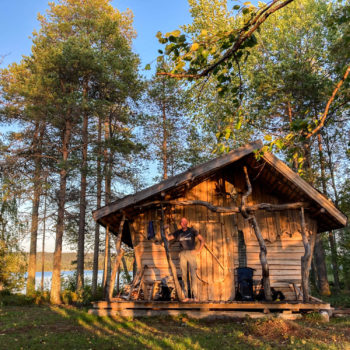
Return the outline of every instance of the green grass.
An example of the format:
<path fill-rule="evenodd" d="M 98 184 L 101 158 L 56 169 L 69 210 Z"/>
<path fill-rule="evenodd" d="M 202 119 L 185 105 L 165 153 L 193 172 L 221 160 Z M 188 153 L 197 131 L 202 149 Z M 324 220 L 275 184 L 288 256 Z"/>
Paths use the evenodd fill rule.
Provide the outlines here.
<path fill-rule="evenodd" d="M 2 306 L 0 310 L 0 349 L 51 349 L 131 349 L 214 349 L 218 350 L 231 349 L 341 349 L 350 348 L 350 318 L 342 319 L 333 319 L 328 323 L 324 323 L 317 318 L 309 317 L 299 321 L 285 321 L 278 319 L 246 320 L 229 320 L 203 321 L 193 320 L 186 317 L 165 317 L 133 319 L 117 317 L 112 318 L 89 315 L 86 310 L 72 307 L 32 306 Z"/>

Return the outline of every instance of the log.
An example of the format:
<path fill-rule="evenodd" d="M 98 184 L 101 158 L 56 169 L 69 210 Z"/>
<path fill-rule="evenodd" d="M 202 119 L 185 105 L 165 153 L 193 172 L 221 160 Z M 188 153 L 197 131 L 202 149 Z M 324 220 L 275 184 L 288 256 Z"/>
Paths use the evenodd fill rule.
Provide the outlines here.
<path fill-rule="evenodd" d="M 111 300 L 113 297 L 113 293 L 116 277 L 116 276 L 118 272 L 121 261 L 122 258 L 124 254 L 124 251 L 121 247 L 117 256 L 116 256 L 112 271 L 111 276 L 110 282 L 108 287 L 107 300 Z"/>
<path fill-rule="evenodd" d="M 207 207 L 210 210 L 214 212 L 221 213 L 231 214 L 236 213 L 240 213 L 240 207 L 228 207 L 216 206 L 208 202 L 200 200 L 184 200 L 180 201 L 174 200 L 170 200 L 168 201 L 154 201 L 143 204 L 135 207 L 140 209 L 152 206 L 161 205 L 185 206 L 194 205 L 198 205 Z M 250 206 L 246 206 L 246 210 L 249 212 L 261 210 L 272 211 L 282 211 L 291 209 L 308 208 L 311 204 L 308 202 L 296 202 L 294 203 L 279 204 L 263 203 L 255 204 Z"/>
<path fill-rule="evenodd" d="M 256 219 L 255 215 L 247 212 L 246 201 L 248 197 L 252 192 L 252 188 L 249 177 L 246 165 L 243 168 L 245 175 L 247 187 L 247 191 L 242 195 L 241 208 L 241 212 L 244 218 L 246 218 L 253 228 L 254 232 L 259 244 L 260 248 L 260 254 L 259 254 L 262 270 L 263 283 L 265 299 L 268 301 L 272 301 L 272 296 L 270 283 L 269 272 L 269 268 L 267 260 L 267 250 L 264 239 L 261 233 L 261 231 Z"/>
<path fill-rule="evenodd" d="M 113 296 L 113 291 L 117 273 L 123 256 L 124 255 L 124 251 L 121 247 L 122 238 L 122 234 L 125 220 L 125 215 L 124 213 L 119 226 L 118 236 L 115 238 L 115 242 L 116 256 L 111 275 L 111 277 L 106 297 L 107 297 L 107 300 L 111 300 Z"/>
<path fill-rule="evenodd" d="M 302 286 L 303 298 L 303 302 L 309 302 L 310 297 L 309 296 L 309 274 L 311 263 L 312 256 L 311 252 L 311 248 L 309 240 L 306 235 L 305 225 L 305 221 L 304 208 L 301 208 L 301 231 L 303 246 L 304 244 L 305 253 L 301 258 L 301 268 Z"/>
<path fill-rule="evenodd" d="M 134 289 L 139 281 L 141 285 L 141 281 L 143 278 L 144 273 L 147 268 L 147 265 L 144 265 L 140 270 L 138 269 L 137 273 L 134 279 L 130 288 L 129 294 L 126 299 L 129 300 L 131 299 L 131 296 Z"/>
<path fill-rule="evenodd" d="M 166 254 L 166 257 L 171 271 L 175 286 L 176 293 L 179 300 L 181 301 L 184 299 L 184 295 L 181 287 L 177 277 L 176 267 L 172 261 L 171 256 L 169 249 L 169 243 L 165 236 L 164 225 L 164 215 L 163 206 L 161 206 L 161 219 L 162 217 L 160 228 L 162 241 L 163 241 Z"/>
<path fill-rule="evenodd" d="M 109 237 L 110 239 L 109 225 L 107 225 L 106 229 L 105 246 L 104 265 L 103 281 L 102 284 L 105 295 L 107 292 L 106 288 L 107 286 L 108 266 L 109 254 Z"/>

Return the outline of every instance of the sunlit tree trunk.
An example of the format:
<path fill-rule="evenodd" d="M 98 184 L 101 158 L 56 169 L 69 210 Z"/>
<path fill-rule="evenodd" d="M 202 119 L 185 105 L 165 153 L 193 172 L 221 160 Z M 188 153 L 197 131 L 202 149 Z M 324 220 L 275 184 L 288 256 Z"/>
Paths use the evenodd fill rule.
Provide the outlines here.
<path fill-rule="evenodd" d="M 82 135 L 82 155 L 81 170 L 80 193 L 79 216 L 78 245 L 77 260 L 77 290 L 79 291 L 83 289 L 84 283 L 84 253 L 85 235 L 86 213 L 86 199 L 87 177 L 87 163 L 88 141 L 88 116 L 85 111 L 83 118 Z"/>
<path fill-rule="evenodd" d="M 43 223 L 43 227 L 42 246 L 42 250 L 41 269 L 41 290 L 43 293 L 44 289 L 44 283 L 45 263 L 45 249 L 46 229 L 46 225 L 47 205 L 47 189 L 46 192 L 44 196 L 44 208 Z M 47 185 L 47 177 L 46 175 L 45 182 L 46 187 Z"/>
<path fill-rule="evenodd" d="M 66 198 L 67 176 L 67 162 L 69 154 L 69 145 L 71 134 L 71 130 L 72 126 L 71 122 L 68 118 L 65 122 L 65 126 L 63 131 L 62 142 L 62 161 L 60 173 L 60 186 L 58 194 L 58 210 L 56 230 L 56 235 L 54 257 L 52 279 L 50 298 L 51 303 L 56 304 L 61 304 L 61 298 L 60 294 L 61 290 L 61 269 L 62 247 L 64 230 L 65 204 Z"/>
<path fill-rule="evenodd" d="M 167 122 L 166 113 L 165 96 L 165 92 L 163 97 L 162 104 L 162 129 L 163 133 L 162 146 L 162 150 L 163 170 L 163 179 L 167 179 L 168 175 L 168 163 L 167 142 Z M 165 83 L 163 78 L 163 87 L 165 91 Z"/>
<path fill-rule="evenodd" d="M 37 239 L 38 231 L 39 215 L 39 211 L 41 191 L 41 173 L 42 167 L 41 154 L 43 134 L 44 125 L 37 122 L 35 130 L 33 137 L 34 150 L 34 164 L 33 197 L 32 204 L 31 227 L 30 250 L 29 254 L 28 273 L 26 295 L 32 295 L 35 291 L 36 260 L 37 258 Z"/>
<path fill-rule="evenodd" d="M 110 126 L 111 120 L 109 116 L 104 123 L 105 142 L 104 157 L 104 165 L 105 187 L 105 205 L 108 205 L 110 203 L 111 191 L 111 182 L 112 160 L 112 154 L 108 144 L 110 141 L 110 132 L 111 124 Z M 104 294 L 108 293 L 109 283 L 111 272 L 110 244 L 110 240 L 109 237 L 106 237 L 105 254 L 105 264 L 106 268 L 104 268 L 103 282 Z M 106 230 L 106 235 L 110 235 L 109 230 Z"/>
<path fill-rule="evenodd" d="M 99 118 L 98 125 L 97 153 L 97 192 L 96 194 L 97 204 L 96 206 L 98 210 L 101 206 L 102 192 L 102 184 L 101 161 L 101 154 L 102 128 L 101 121 Z M 100 244 L 100 226 L 96 221 L 95 226 L 94 248 L 93 265 L 92 290 L 92 296 L 96 296 L 97 289 L 98 269 L 99 254 Z"/>

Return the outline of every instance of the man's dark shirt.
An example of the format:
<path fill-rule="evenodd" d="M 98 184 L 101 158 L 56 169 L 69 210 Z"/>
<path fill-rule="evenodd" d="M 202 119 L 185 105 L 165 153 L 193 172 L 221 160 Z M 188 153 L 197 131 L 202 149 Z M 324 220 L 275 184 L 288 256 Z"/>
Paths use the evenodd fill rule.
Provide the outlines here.
<path fill-rule="evenodd" d="M 184 231 L 182 229 L 175 231 L 172 235 L 174 236 L 175 240 L 179 241 L 181 250 L 194 250 L 195 248 L 195 237 L 198 236 L 198 232 L 193 228 L 188 228 L 186 229 L 188 230 Z"/>

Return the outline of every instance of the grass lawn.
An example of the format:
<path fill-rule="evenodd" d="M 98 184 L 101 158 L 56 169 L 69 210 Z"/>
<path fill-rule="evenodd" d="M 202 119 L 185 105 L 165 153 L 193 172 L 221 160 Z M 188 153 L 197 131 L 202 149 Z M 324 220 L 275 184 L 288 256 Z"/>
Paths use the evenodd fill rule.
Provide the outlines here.
<path fill-rule="evenodd" d="M 298 321 L 285 321 L 277 319 L 246 320 L 231 320 L 201 321 L 189 319 L 185 317 L 164 317 L 136 319 L 99 317 L 88 314 L 86 310 L 69 307 L 29 306 L 5 306 L 0 309 L 0 349 L 52 349 L 126 349 L 251 349 L 255 348 L 264 349 L 280 348 L 287 349 L 350 349 L 350 318 L 342 319 L 333 319 L 328 323 L 324 323 L 316 317 L 311 317 Z"/>

